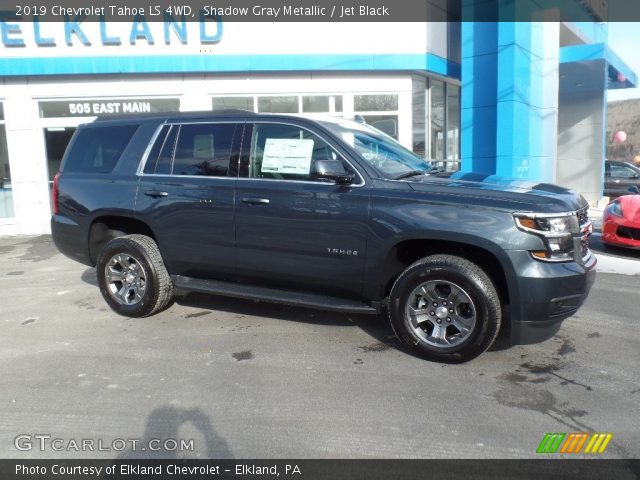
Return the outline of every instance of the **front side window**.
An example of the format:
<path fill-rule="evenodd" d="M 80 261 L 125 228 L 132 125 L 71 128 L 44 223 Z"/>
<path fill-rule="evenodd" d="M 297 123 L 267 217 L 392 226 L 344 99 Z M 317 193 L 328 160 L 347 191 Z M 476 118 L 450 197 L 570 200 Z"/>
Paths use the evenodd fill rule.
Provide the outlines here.
<path fill-rule="evenodd" d="M 174 157 L 172 173 L 176 175 L 217 176 L 228 176 L 230 157 L 234 132 L 236 128 L 236 124 L 192 124 L 182 125 L 179 132 Z"/>
<path fill-rule="evenodd" d="M 615 177 L 624 178 L 637 178 L 637 172 L 632 168 L 624 165 L 612 164 L 610 168 L 611 176 Z"/>
<path fill-rule="evenodd" d="M 296 126 L 281 124 L 255 124 L 253 130 L 249 168 L 249 177 L 258 178 L 288 180 L 323 181 L 315 175 L 316 161 L 339 161 L 347 173 L 355 174 L 352 168 L 321 138 L 305 129 Z"/>

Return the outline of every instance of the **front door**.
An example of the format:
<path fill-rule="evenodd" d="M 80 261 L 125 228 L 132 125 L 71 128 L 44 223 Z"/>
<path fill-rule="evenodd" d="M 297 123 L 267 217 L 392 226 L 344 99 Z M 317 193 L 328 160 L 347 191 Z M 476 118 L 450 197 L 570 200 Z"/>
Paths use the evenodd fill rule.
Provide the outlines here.
<path fill-rule="evenodd" d="M 233 275 L 235 266 L 234 193 L 236 182 L 236 168 L 229 170 L 230 159 L 234 158 L 237 165 L 242 123 L 195 123 L 189 124 L 164 126 L 149 155 L 140 178 L 137 199 L 136 214 L 152 228 L 168 270 L 173 274 L 207 278 L 225 278 Z"/>
<path fill-rule="evenodd" d="M 357 173 L 323 138 L 302 127 L 289 123 L 256 123 L 246 128 L 243 143 L 243 152 L 236 196 L 236 232 L 238 255 L 238 273 L 245 278 L 276 285 L 305 289 L 322 288 L 323 292 L 337 294 L 361 294 L 366 244 L 369 193 L 361 177 L 356 175 L 353 185 L 343 186 L 313 178 L 313 162 L 317 160 L 340 160 L 349 172 Z"/>

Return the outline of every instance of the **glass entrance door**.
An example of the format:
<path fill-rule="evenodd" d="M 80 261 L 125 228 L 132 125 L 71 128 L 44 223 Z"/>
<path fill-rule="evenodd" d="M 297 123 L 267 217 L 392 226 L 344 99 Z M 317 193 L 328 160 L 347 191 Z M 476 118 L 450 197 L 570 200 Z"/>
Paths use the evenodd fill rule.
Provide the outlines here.
<path fill-rule="evenodd" d="M 52 183 L 55 175 L 59 170 L 65 150 L 72 136 L 76 129 L 76 127 L 50 127 L 45 129 L 45 136 L 47 160 L 48 177 L 50 184 Z"/>
<path fill-rule="evenodd" d="M 76 127 L 46 127 L 44 131 L 46 147 L 47 163 L 47 171 L 49 186 L 49 192 L 51 193 L 54 178 L 57 172 L 58 173 L 65 150 L 72 136 L 76 129 Z"/>

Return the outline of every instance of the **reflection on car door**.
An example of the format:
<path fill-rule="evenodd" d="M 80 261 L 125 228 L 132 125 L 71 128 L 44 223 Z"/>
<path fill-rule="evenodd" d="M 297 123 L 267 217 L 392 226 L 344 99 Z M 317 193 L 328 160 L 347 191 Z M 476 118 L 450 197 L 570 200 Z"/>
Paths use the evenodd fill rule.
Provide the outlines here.
<path fill-rule="evenodd" d="M 137 215 L 150 226 L 155 234 L 163 259 L 173 274 L 200 277 L 227 277 L 233 274 L 235 267 L 235 235 L 233 219 L 234 195 L 238 167 L 230 168 L 230 159 L 238 161 L 242 123 L 222 123 L 200 123 L 164 126 L 157 138 L 145 164 L 139 183 L 136 210 Z"/>
<path fill-rule="evenodd" d="M 363 269 L 365 256 L 369 194 L 360 176 L 356 176 L 355 184 L 342 186 L 317 180 L 312 174 L 314 160 L 340 160 L 351 172 L 356 173 L 322 138 L 302 127 L 281 123 L 256 123 L 245 130 L 236 198 L 236 231 L 238 254 L 238 273 L 248 279 L 294 287 L 302 283 L 320 288 L 327 293 L 361 293 Z M 325 285 L 332 285 L 329 292 Z"/>

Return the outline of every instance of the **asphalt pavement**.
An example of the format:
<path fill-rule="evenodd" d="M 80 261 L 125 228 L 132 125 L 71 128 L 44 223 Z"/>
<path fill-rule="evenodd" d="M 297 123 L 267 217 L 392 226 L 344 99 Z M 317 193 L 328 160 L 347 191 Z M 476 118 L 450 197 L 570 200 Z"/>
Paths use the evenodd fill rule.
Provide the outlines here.
<path fill-rule="evenodd" d="M 557 337 L 538 345 L 509 347 L 503 335 L 492 349 L 470 363 L 455 365 L 428 362 L 404 352 L 396 342 L 386 319 L 333 313 L 194 294 L 152 318 L 133 319 L 117 316 L 108 309 L 97 288 L 95 271 L 59 255 L 48 236 L 0 238 L 0 359 L 2 366 L 0 389 L 0 458 L 439 458 L 531 458 L 546 432 L 609 432 L 614 435 L 602 458 L 640 458 L 640 330 L 639 326 L 640 254 L 621 250 L 611 254 L 595 245 L 601 271 L 585 306 L 564 324 Z M 612 265 L 612 259 L 622 262 L 624 270 Z"/>

